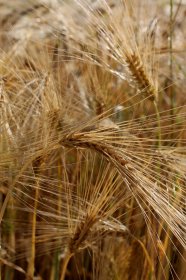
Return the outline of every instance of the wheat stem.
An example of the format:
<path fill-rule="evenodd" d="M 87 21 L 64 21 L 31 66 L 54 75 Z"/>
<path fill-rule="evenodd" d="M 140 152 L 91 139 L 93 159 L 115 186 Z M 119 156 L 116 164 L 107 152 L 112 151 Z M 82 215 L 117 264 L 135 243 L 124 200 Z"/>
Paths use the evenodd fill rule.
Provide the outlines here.
<path fill-rule="evenodd" d="M 60 280 L 64 280 L 65 278 L 65 276 L 68 264 L 70 260 L 73 255 L 73 253 L 67 253 L 67 254 L 63 262 L 62 270 Z"/>
<path fill-rule="evenodd" d="M 38 178 L 36 181 L 35 197 L 34 202 L 34 208 L 32 218 L 32 228 L 31 245 L 31 256 L 29 262 L 27 274 L 31 279 L 34 278 L 35 264 L 36 242 L 36 233 L 37 215 L 38 202 L 39 196 L 40 184 Z M 36 170 L 35 174 L 37 175 L 38 171 L 38 166 L 36 166 Z M 41 163 L 39 158 L 39 160 L 39 166 Z M 35 170 L 35 167 L 34 168 Z"/>

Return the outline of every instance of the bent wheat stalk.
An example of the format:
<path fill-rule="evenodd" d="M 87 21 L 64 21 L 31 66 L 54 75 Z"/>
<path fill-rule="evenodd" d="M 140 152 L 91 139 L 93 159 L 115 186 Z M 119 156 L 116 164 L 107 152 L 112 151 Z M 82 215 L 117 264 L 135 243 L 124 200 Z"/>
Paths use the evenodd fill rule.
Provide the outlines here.
<path fill-rule="evenodd" d="M 186 240 L 184 234 L 186 223 L 184 214 L 172 204 L 167 204 L 168 198 L 168 194 L 165 192 L 163 192 L 163 187 L 162 183 L 158 179 L 158 186 L 151 178 L 143 175 L 140 170 L 137 170 L 135 165 L 132 162 L 130 158 L 127 161 L 125 158 L 125 153 L 122 148 L 118 148 L 112 145 L 108 145 L 106 139 L 106 135 L 104 138 L 104 146 L 100 141 L 98 132 L 98 137 L 96 140 L 96 134 L 94 131 L 91 140 L 91 132 L 87 133 L 80 133 L 72 134 L 66 137 L 59 142 L 63 145 L 93 149 L 102 154 L 111 162 L 121 175 L 124 180 L 127 180 L 127 184 L 130 189 L 136 198 L 138 196 L 147 201 L 151 206 L 169 225 L 172 231 L 176 236 L 184 247 L 186 246 Z M 161 207 L 157 207 L 157 200 Z M 177 230 L 179 227 L 179 231 Z M 112 130 L 111 133 L 112 136 Z"/>

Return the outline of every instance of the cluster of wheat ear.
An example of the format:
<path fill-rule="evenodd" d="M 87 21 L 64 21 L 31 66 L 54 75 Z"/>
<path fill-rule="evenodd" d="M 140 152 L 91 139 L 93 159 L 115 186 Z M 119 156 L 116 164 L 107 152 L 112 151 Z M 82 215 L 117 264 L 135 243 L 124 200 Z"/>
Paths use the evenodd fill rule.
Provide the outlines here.
<path fill-rule="evenodd" d="M 77 0 L 28 0 L 0 0 L 0 161 L 0 272 L 2 280 L 63 280 L 68 279 L 125 280 L 156 280 L 185 279 L 186 273 L 186 102 L 185 94 L 186 70 L 184 63 L 185 31 L 182 25 L 184 21 L 184 4 L 174 2 L 125 0 L 110 1 L 102 0 L 93 1 Z"/>

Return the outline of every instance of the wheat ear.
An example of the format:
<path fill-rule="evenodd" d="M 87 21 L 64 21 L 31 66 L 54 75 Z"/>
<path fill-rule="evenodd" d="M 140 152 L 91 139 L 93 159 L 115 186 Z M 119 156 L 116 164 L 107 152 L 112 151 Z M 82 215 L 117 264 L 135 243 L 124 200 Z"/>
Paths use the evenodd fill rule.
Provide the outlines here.
<path fill-rule="evenodd" d="M 130 55 L 128 54 L 126 54 L 126 61 L 132 77 L 138 86 L 139 89 L 145 93 L 147 97 L 149 97 L 153 102 L 157 97 L 157 91 L 155 87 L 152 82 L 151 82 L 148 74 L 140 58 L 137 54 L 134 53 Z"/>

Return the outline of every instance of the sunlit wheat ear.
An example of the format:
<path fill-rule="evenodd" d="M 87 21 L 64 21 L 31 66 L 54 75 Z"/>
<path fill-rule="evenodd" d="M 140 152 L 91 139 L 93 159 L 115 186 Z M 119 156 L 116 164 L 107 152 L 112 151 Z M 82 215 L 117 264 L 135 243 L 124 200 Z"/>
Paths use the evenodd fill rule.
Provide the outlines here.
<path fill-rule="evenodd" d="M 105 9 L 105 14 L 103 17 L 98 14 L 95 7 L 91 7 L 83 1 L 74 1 L 77 6 L 81 7 L 86 16 L 88 29 L 93 33 L 97 30 L 98 38 L 94 37 L 92 40 L 92 44 L 89 42 L 83 41 L 79 38 L 80 43 L 85 47 L 80 54 L 82 54 L 84 60 L 88 62 L 94 63 L 115 75 L 120 79 L 126 81 L 131 86 L 136 88 L 140 92 L 152 100 L 157 100 L 158 96 L 157 77 L 157 71 L 153 71 L 155 67 L 157 69 L 158 65 L 155 65 L 154 48 L 153 42 L 147 28 L 147 32 L 142 34 L 142 32 L 135 30 L 135 24 L 138 25 L 138 22 L 134 23 L 129 11 L 131 7 L 124 0 L 124 6 L 121 5 L 121 14 L 119 14 L 117 20 L 115 20 L 115 15 L 109 7 L 106 1 L 100 1 L 100 8 Z M 78 42 L 78 33 L 74 40 Z M 138 32 L 138 39 L 136 33 L 136 32 Z"/>
<path fill-rule="evenodd" d="M 137 84 L 139 89 L 143 92 L 144 91 L 149 98 L 153 100 L 155 100 L 157 97 L 157 91 L 155 88 L 155 87 L 148 77 L 148 73 L 145 69 L 139 57 L 138 57 L 135 53 L 130 56 L 131 55 L 126 55 L 126 62 L 128 63 L 128 67 L 134 80 Z"/>

